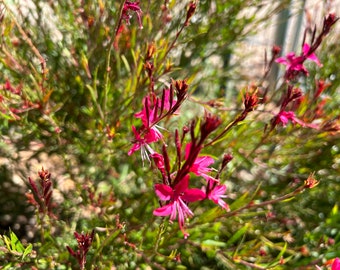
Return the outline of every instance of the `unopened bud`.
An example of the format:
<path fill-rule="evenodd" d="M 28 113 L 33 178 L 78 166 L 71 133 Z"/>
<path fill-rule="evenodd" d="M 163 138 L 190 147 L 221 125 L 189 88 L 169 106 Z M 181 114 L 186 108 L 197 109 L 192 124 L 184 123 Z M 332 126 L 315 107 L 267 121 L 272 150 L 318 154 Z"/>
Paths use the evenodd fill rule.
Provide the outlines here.
<path fill-rule="evenodd" d="M 189 5 L 188 12 L 187 10 L 187 15 L 185 23 L 185 26 L 188 26 L 189 25 L 189 21 L 192 16 L 194 15 L 197 5 L 193 2 L 192 1 Z"/>
<path fill-rule="evenodd" d="M 259 101 L 259 99 L 257 95 L 257 89 L 253 90 L 252 90 L 248 92 L 247 92 L 244 98 L 244 101 L 245 111 L 249 112 L 254 110 L 257 105 L 258 105 Z"/>
<path fill-rule="evenodd" d="M 145 56 L 146 60 L 148 60 L 152 58 L 156 50 L 156 48 L 154 44 L 155 43 L 152 43 L 148 45 L 146 56 L 146 58 Z"/>
<path fill-rule="evenodd" d="M 323 32 L 324 35 L 328 34 L 331 28 L 339 19 L 339 17 L 338 17 L 333 13 L 331 13 L 324 19 Z"/>
<path fill-rule="evenodd" d="M 308 178 L 305 180 L 304 185 L 305 188 L 313 188 L 319 184 L 319 180 L 318 182 L 314 177 L 314 173 L 310 174 Z"/>
<path fill-rule="evenodd" d="M 278 55 L 281 51 L 281 47 L 277 45 L 274 45 L 272 48 L 272 54 L 274 55 Z"/>

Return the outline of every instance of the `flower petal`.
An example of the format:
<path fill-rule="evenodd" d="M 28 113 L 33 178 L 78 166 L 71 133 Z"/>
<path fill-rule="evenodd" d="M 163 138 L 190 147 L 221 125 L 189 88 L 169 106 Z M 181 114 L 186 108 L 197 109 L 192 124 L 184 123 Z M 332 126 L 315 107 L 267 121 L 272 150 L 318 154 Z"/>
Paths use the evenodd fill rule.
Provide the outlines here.
<path fill-rule="evenodd" d="M 171 215 L 171 214 L 173 210 L 173 203 L 166 205 L 162 207 L 158 208 L 153 211 L 153 215 L 158 216 L 167 216 Z"/>
<path fill-rule="evenodd" d="M 205 199 L 206 195 L 205 194 L 201 189 L 193 188 L 195 189 L 189 189 L 185 192 L 183 196 L 181 196 L 184 201 L 188 202 L 192 202 L 201 200 Z"/>
<path fill-rule="evenodd" d="M 163 184 L 155 184 L 155 192 L 159 198 L 163 201 L 167 201 L 170 200 L 174 193 L 171 187 L 168 186 Z"/>
<path fill-rule="evenodd" d="M 335 259 L 332 264 L 332 268 L 330 269 L 335 270 L 340 270 L 340 259 L 339 258 L 335 258 Z"/>
<path fill-rule="evenodd" d="M 184 177 L 183 177 L 175 187 L 174 189 L 177 196 L 178 195 L 179 195 L 187 190 L 189 185 L 189 178 L 190 178 L 188 174 Z"/>

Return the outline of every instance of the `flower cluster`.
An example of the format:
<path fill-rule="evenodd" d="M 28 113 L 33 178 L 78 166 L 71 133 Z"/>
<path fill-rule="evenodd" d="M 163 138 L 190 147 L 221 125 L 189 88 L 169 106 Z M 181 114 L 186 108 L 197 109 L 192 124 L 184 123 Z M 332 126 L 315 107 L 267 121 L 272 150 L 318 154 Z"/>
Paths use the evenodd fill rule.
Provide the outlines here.
<path fill-rule="evenodd" d="M 30 177 L 28 178 L 29 184 L 32 190 L 32 193 L 29 192 L 25 194 L 28 201 L 30 203 L 36 207 L 40 213 L 44 215 L 48 215 L 49 217 L 56 218 L 56 217 L 53 213 L 53 205 L 52 200 L 53 188 L 51 179 L 51 175 L 46 169 L 45 171 L 43 167 L 42 170 L 38 172 L 39 178 L 36 182 Z"/>
<path fill-rule="evenodd" d="M 307 76 L 310 74 L 304 65 L 304 63 L 307 59 L 311 60 L 321 67 L 322 65 L 317 57 L 314 52 L 311 52 L 311 48 L 306 42 L 303 46 L 302 53 L 300 56 L 296 56 L 294 52 L 292 52 L 288 53 L 285 57 L 281 57 L 276 59 L 276 62 L 281 64 L 286 65 L 286 70 L 285 77 L 288 81 L 293 79 L 298 75 L 301 73 Z"/>
<path fill-rule="evenodd" d="M 208 166 L 214 164 L 214 159 L 209 156 L 200 155 L 205 140 L 221 123 L 219 119 L 209 114 L 205 114 L 205 119 L 200 127 L 200 135 L 195 137 L 195 132 L 196 122 L 192 122 L 189 129 L 187 128 L 183 129 L 183 136 L 180 138 L 178 131 L 175 132 L 175 142 L 177 154 L 177 163 L 173 166 L 170 165 L 170 160 L 167 151 L 167 147 L 163 145 L 162 153 L 157 153 L 148 146 L 146 142 L 153 142 L 158 140 L 162 137 L 161 133 L 157 130 L 154 124 L 159 118 L 155 112 L 156 105 L 149 107 L 149 99 L 145 99 L 143 110 L 134 116 L 142 119 L 144 131 L 148 126 L 149 133 L 156 134 L 151 140 L 147 141 L 138 140 L 130 150 L 132 152 L 142 147 L 147 147 L 150 152 L 150 156 L 156 166 L 162 175 L 162 184 L 154 184 L 155 192 L 159 199 L 161 206 L 154 210 L 153 214 L 157 216 L 169 216 L 171 221 L 178 219 L 179 227 L 183 233 L 185 238 L 189 235 L 185 228 L 185 222 L 187 218 L 194 215 L 188 204 L 206 199 L 210 200 L 219 205 L 224 209 L 229 210 L 228 204 L 222 200 L 226 197 L 226 186 L 220 183 L 218 179 L 209 174 L 214 170 Z M 205 185 L 201 188 L 189 188 L 191 174 L 205 178 Z M 166 102 L 168 98 L 163 98 L 164 100 L 162 107 L 168 111 L 174 110 L 171 102 Z M 175 84 L 176 90 L 187 88 L 183 81 Z M 182 148 L 186 133 L 190 133 L 190 142 L 185 144 Z M 164 91 L 162 96 L 167 96 L 166 91 Z M 141 138 L 138 132 L 135 131 L 137 135 Z M 176 95 L 180 99 L 180 95 Z"/>
<path fill-rule="evenodd" d="M 335 258 L 332 263 L 331 268 L 331 270 L 340 270 L 340 260 L 339 258 Z M 323 269 L 318 266 L 315 267 L 319 270 L 321 270 Z"/>
<path fill-rule="evenodd" d="M 163 89 L 161 97 L 157 97 L 153 91 L 143 99 L 143 107 L 141 111 L 135 114 L 135 118 L 142 120 L 142 126 L 137 130 L 136 126 L 132 126 L 132 130 L 134 134 L 134 143 L 128 153 L 130 155 L 136 151 L 141 150 L 142 159 L 150 160 L 149 155 L 156 153 L 150 146 L 151 143 L 159 141 L 164 137 L 160 131 L 161 127 L 157 124 L 165 118 L 177 113 L 180 106 L 185 99 L 188 86 L 185 81 L 175 81 L 169 88 Z M 176 93 L 176 98 L 175 95 L 175 91 L 173 85 L 175 85 Z"/>
<path fill-rule="evenodd" d="M 288 53 L 285 57 L 280 57 L 276 59 L 276 62 L 287 66 L 286 67 L 285 78 L 287 82 L 293 81 L 301 74 L 308 76 L 310 74 L 304 65 L 305 60 L 310 60 L 314 62 L 319 66 L 323 66 L 322 65 L 316 55 L 315 52 L 320 45 L 325 36 L 328 34 L 331 28 L 336 22 L 339 19 L 333 14 L 329 14 L 324 20 L 324 21 L 321 33 L 319 34 L 317 38 L 315 38 L 313 33 L 313 39 L 311 45 L 307 44 L 308 43 L 303 42 L 302 51 L 300 55 L 298 56 L 293 52 Z"/>
<path fill-rule="evenodd" d="M 156 51 L 154 45 L 149 44 L 144 67 L 150 82 L 149 93 L 142 101 L 142 110 L 133 116 L 141 121 L 142 125 L 138 128 L 132 126 L 134 137 L 133 145 L 128 152 L 128 156 L 141 149 L 142 160 L 152 161 L 162 176 L 162 183 L 155 183 L 154 189 L 159 201 L 160 206 L 153 211 L 154 216 L 169 216 L 171 222 L 177 219 L 180 229 L 186 239 L 189 235 L 185 228 L 186 219 L 195 215 L 189 206 L 192 203 L 208 199 L 229 212 L 229 205 L 225 202 L 227 186 L 220 182 L 220 173 L 232 159 L 232 155 L 225 155 L 220 170 L 213 176 L 214 169 L 210 167 L 214 162 L 214 158 L 201 154 L 203 149 L 212 145 L 221 140 L 230 129 L 246 118 L 249 113 L 255 110 L 260 103 L 264 102 L 266 95 L 260 97 L 261 88 L 255 86 L 249 89 L 243 99 L 244 108 L 238 116 L 207 143 L 208 138 L 221 124 L 221 119 L 207 112 L 201 122 L 193 120 L 189 127 L 182 128 L 182 136 L 177 129 L 174 135 L 175 142 L 176 156 L 175 164 L 172 164 L 168 152 L 168 147 L 165 143 L 160 124 L 163 119 L 178 113 L 179 108 L 187 96 L 188 85 L 185 80 L 173 81 L 170 86 L 157 95 L 154 88 L 155 80 L 154 73 L 155 69 L 154 64 L 151 60 Z M 298 103 L 304 96 L 299 87 L 294 87 L 294 83 L 301 74 L 306 76 L 310 75 L 304 63 L 307 59 L 315 62 L 318 66 L 322 66 L 315 53 L 322 40 L 336 20 L 335 16 L 330 16 L 324 23 L 323 31 L 316 40 L 312 40 L 311 46 L 303 41 L 302 53 L 298 56 L 293 52 L 288 53 L 285 57 L 276 58 L 281 50 L 277 47 L 273 47 L 273 56 L 271 63 L 277 62 L 286 66 L 285 78 L 286 90 L 283 94 L 279 111 L 271 120 L 271 131 L 279 124 L 286 126 L 290 120 L 294 124 L 298 124 L 304 127 L 319 129 L 319 125 L 307 123 L 296 116 L 294 110 L 294 104 Z M 190 3 L 185 24 L 189 22 L 196 8 L 196 3 Z M 156 142 L 163 142 L 163 146 L 160 154 L 149 145 Z M 327 87 L 320 84 L 315 99 Z M 204 181 L 194 182 L 193 179 L 202 177 Z M 317 185 L 313 182 L 305 184 L 311 187 Z"/>
<path fill-rule="evenodd" d="M 295 52 L 289 52 L 286 56 L 277 58 L 275 62 L 285 65 L 286 69 L 284 77 L 287 85 L 287 90 L 283 95 L 280 110 L 273 118 L 271 122 L 271 129 L 280 124 L 286 126 L 290 120 L 294 124 L 298 124 L 303 127 L 307 127 L 315 129 L 321 129 L 320 125 L 305 122 L 297 117 L 293 109 L 287 110 L 288 105 L 294 107 L 293 101 L 294 102 L 305 99 L 300 88 L 294 88 L 293 85 L 296 82 L 300 75 L 308 76 L 310 74 L 304 64 L 305 60 L 310 60 L 316 63 L 319 67 L 323 67 L 315 52 L 320 45 L 325 36 L 329 33 L 331 27 L 335 24 L 338 19 L 334 14 L 329 14 L 324 20 L 323 27 L 321 33 L 315 38 L 315 30 L 313 34 L 311 45 L 303 42 L 302 51 L 300 55 L 296 55 Z M 313 98 L 313 103 L 329 85 L 322 81 L 317 82 L 317 90 Z M 320 115 L 320 106 L 324 106 L 324 101 L 319 103 L 319 110 L 315 112 L 315 116 L 312 116 L 313 120 Z"/>
<path fill-rule="evenodd" d="M 75 251 L 70 247 L 68 246 L 66 247 L 68 251 L 73 257 L 77 259 L 80 269 L 85 269 L 86 261 L 86 256 L 91 246 L 92 242 L 94 238 L 94 229 L 90 234 L 88 233 L 85 234 L 83 233 L 74 232 L 74 237 L 76 238 L 78 245 L 78 249 L 79 250 Z"/>
<path fill-rule="evenodd" d="M 124 19 L 127 25 L 130 25 L 130 20 L 132 16 L 130 13 L 131 12 L 132 12 L 136 13 L 138 20 L 140 30 L 141 29 L 143 28 L 141 15 L 142 17 L 142 11 L 139 5 L 139 2 L 127 1 L 125 1 L 123 8 L 121 17 Z"/>
<path fill-rule="evenodd" d="M 155 184 L 155 191 L 160 200 L 166 204 L 154 210 L 153 214 L 157 216 L 170 216 L 170 221 L 177 219 L 180 228 L 186 239 L 189 235 L 185 228 L 185 219 L 194 215 L 188 205 L 190 203 L 200 201 L 206 199 L 210 200 L 219 205 L 226 210 L 230 210 L 228 204 L 222 199 L 226 197 L 225 194 L 227 187 L 219 182 L 219 180 L 207 174 L 213 170 L 213 169 L 209 167 L 214 161 L 210 156 L 197 156 L 194 160 L 191 156 L 196 156 L 197 149 L 194 149 L 189 142 L 185 148 L 185 159 L 182 166 L 176 171 L 170 175 L 170 179 L 166 179 L 165 183 L 161 184 Z M 201 176 L 206 180 L 206 184 L 201 189 L 197 188 L 189 188 L 190 178 L 190 173 Z M 164 162 L 164 158 L 161 163 L 162 165 L 158 167 L 160 171 L 169 166 L 163 166 Z M 194 162 L 188 163 L 188 162 L 191 158 Z"/>

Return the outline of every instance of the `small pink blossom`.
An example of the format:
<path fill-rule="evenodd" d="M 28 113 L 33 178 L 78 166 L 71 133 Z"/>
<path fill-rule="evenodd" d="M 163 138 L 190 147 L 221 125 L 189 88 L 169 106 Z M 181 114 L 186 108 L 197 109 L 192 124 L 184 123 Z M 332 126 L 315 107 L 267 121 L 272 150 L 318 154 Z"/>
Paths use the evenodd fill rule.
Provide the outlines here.
<path fill-rule="evenodd" d="M 305 123 L 305 122 L 297 118 L 294 112 L 292 111 L 282 111 L 276 116 L 276 120 L 277 124 L 281 124 L 285 127 L 288 123 L 290 120 L 293 124 L 297 124 L 296 123 L 304 127 L 307 127 L 317 129 L 319 128 L 318 125 Z"/>
<path fill-rule="evenodd" d="M 229 205 L 222 199 L 228 197 L 225 194 L 227 188 L 226 185 L 220 185 L 215 183 L 217 182 L 213 181 L 209 181 L 208 186 L 208 188 L 212 188 L 208 191 L 207 198 L 210 200 L 219 205 L 223 208 L 228 211 L 230 211 Z"/>
<path fill-rule="evenodd" d="M 141 119 L 143 124 L 138 132 L 134 126 L 131 126 L 135 137 L 133 145 L 127 154 L 130 155 L 141 148 L 142 154 L 142 159 L 149 159 L 148 152 L 151 154 L 154 152 L 149 145 L 150 143 L 160 141 L 163 137 L 162 133 L 159 131 L 159 127 L 155 124 L 157 120 L 157 106 L 155 107 L 151 105 L 151 100 L 149 96 L 148 96 L 143 99 L 143 106 L 142 110 L 134 115 L 137 118 Z"/>
<path fill-rule="evenodd" d="M 331 270 L 340 270 L 340 260 L 338 257 L 334 259 L 331 267 Z M 322 270 L 322 268 L 316 265 L 316 267 L 318 270 Z"/>
<path fill-rule="evenodd" d="M 162 99 L 153 97 L 147 96 L 143 98 L 143 106 L 142 110 L 134 115 L 136 118 L 140 118 L 142 121 L 145 127 L 149 127 L 155 125 L 155 124 L 159 119 L 159 111 L 169 111 L 173 105 L 176 101 L 177 100 L 172 100 L 170 96 L 174 94 L 170 92 L 170 89 L 164 89 L 163 91 L 163 95 Z M 174 112 L 174 114 L 178 114 L 178 112 Z"/>
<path fill-rule="evenodd" d="M 335 258 L 332 264 L 332 268 L 330 269 L 335 270 L 340 270 L 340 259 L 339 258 Z"/>
<path fill-rule="evenodd" d="M 323 66 L 322 65 L 319 60 L 315 54 L 316 53 L 310 53 L 310 47 L 307 43 L 303 45 L 303 50 L 302 55 L 298 56 L 297 57 L 293 51 L 289 53 L 284 57 L 277 58 L 275 61 L 281 64 L 286 65 L 286 73 L 285 77 L 289 80 L 293 78 L 300 72 L 301 72 L 307 76 L 309 75 L 309 73 L 307 69 L 306 69 L 304 65 L 304 61 L 308 59 L 314 62 L 319 66 Z"/>
<path fill-rule="evenodd" d="M 142 16 L 142 11 L 139 5 L 139 2 L 125 1 L 123 8 L 122 15 L 122 17 L 125 21 L 127 25 L 130 25 L 130 20 L 132 16 L 130 15 L 130 11 L 135 12 L 137 16 L 139 25 L 140 30 L 141 29 L 143 28 L 141 16 Z"/>
<path fill-rule="evenodd" d="M 214 159 L 208 156 L 199 156 L 201 157 L 197 157 L 195 161 L 191 167 L 190 168 L 190 172 L 192 172 L 198 176 L 200 176 L 204 177 L 207 181 L 210 180 L 217 180 L 207 174 L 213 170 L 214 169 L 207 167 L 214 163 Z M 188 159 L 191 149 L 192 144 L 190 143 L 189 142 L 186 146 L 185 151 L 185 158 Z"/>
<path fill-rule="evenodd" d="M 166 175 L 164 159 L 164 157 L 160 154 L 156 152 L 155 152 L 149 156 L 153 159 L 156 166 L 162 174 L 164 176 Z"/>
<path fill-rule="evenodd" d="M 156 216 L 170 216 L 170 220 L 172 221 L 178 218 L 179 227 L 183 233 L 185 238 L 187 238 L 189 234 L 185 230 L 185 220 L 186 218 L 194 215 L 186 203 L 202 200 L 205 198 L 205 193 L 201 190 L 196 188 L 190 189 L 188 188 L 189 184 L 189 175 L 186 175 L 173 189 L 170 186 L 162 184 L 155 184 L 155 191 L 160 200 L 169 202 L 167 204 L 154 210 L 153 213 Z"/>
<path fill-rule="evenodd" d="M 155 128 L 151 128 L 147 130 L 137 131 L 135 127 L 133 126 L 132 125 L 132 130 L 133 132 L 135 137 L 133 146 L 132 146 L 128 152 L 128 155 L 132 155 L 135 151 L 141 150 L 142 159 L 149 159 L 148 153 L 153 154 L 154 152 L 150 146 L 149 145 L 150 143 L 155 142 L 161 139 L 162 138 L 162 134 L 156 129 Z"/>

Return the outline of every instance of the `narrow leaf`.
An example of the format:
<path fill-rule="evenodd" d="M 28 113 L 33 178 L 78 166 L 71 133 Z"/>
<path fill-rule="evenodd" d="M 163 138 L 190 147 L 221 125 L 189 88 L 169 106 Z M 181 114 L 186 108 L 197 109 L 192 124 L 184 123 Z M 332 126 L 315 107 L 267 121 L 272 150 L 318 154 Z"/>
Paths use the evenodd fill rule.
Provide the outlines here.
<path fill-rule="evenodd" d="M 23 255 L 22 254 L 22 259 L 23 259 L 32 252 L 33 246 L 34 245 L 30 244 L 25 248 Z"/>
<path fill-rule="evenodd" d="M 22 252 L 24 252 L 24 248 L 20 241 L 17 237 L 13 231 L 10 231 L 11 247 L 13 251 Z"/>
<path fill-rule="evenodd" d="M 247 232 L 249 225 L 248 223 L 240 229 L 227 241 L 226 246 L 227 247 L 231 246 L 234 243 L 239 239 Z"/>

